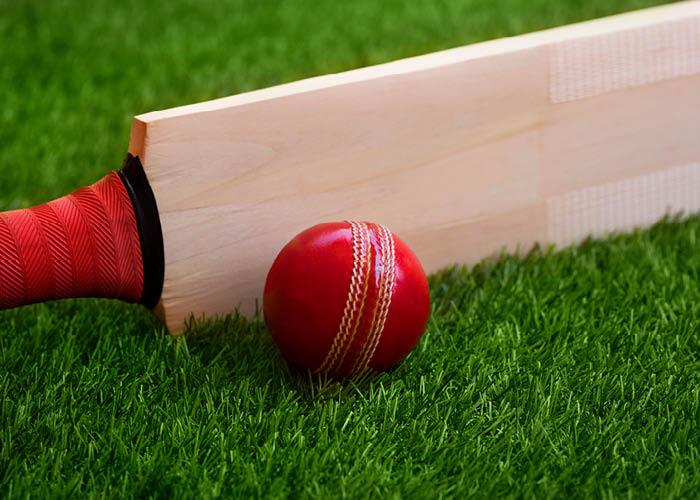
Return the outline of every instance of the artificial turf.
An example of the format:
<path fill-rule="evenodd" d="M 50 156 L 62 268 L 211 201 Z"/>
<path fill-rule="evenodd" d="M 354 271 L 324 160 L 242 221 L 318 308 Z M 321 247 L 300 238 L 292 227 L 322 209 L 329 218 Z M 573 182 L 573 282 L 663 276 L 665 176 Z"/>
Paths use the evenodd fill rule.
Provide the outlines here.
<path fill-rule="evenodd" d="M 688 497 L 700 488 L 700 374 L 700 218 L 664 221 L 653 228 L 561 250 L 544 249 L 430 277 L 434 311 L 420 347 L 398 369 L 364 380 L 339 383 L 301 373 L 284 362 L 259 319 L 231 318 L 197 325 L 183 338 L 172 340 L 145 309 L 107 301 L 85 300 L 39 305 L 0 313 L 0 496 L 9 498 L 114 497 L 292 497 L 327 498 L 566 497 Z M 18 208 L 59 196 L 118 167 L 125 151 L 131 117 L 137 113 L 213 98 L 317 74 L 343 70 L 471 42 L 553 26 L 660 3 L 652 0 L 527 1 L 523 0 L 399 1 L 354 0 L 109 2 L 108 1 L 0 1 L 0 209 Z"/>

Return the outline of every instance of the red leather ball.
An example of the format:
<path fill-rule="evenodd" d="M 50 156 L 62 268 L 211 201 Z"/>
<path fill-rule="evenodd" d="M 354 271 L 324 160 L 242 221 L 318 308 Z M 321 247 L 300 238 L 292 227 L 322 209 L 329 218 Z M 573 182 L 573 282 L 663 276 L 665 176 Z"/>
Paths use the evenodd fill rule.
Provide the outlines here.
<path fill-rule="evenodd" d="M 272 336 L 286 358 L 299 367 L 336 376 L 353 376 L 369 370 L 384 371 L 396 365 L 415 347 L 425 330 L 430 310 L 430 298 L 426 275 L 417 257 L 402 241 L 383 226 L 365 222 L 340 222 L 319 224 L 304 231 L 292 239 L 280 252 L 269 271 L 264 289 L 263 306 L 265 321 Z"/>

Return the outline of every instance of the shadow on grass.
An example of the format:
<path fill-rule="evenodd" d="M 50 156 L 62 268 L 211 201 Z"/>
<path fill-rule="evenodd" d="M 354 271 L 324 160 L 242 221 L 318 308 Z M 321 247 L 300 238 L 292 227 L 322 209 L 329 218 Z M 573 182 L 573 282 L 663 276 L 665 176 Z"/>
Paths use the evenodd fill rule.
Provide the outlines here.
<path fill-rule="evenodd" d="M 223 366 L 233 376 L 253 375 L 263 385 L 274 379 L 286 392 L 291 391 L 300 396 L 300 400 L 311 406 L 330 399 L 345 398 L 352 395 L 362 397 L 364 392 L 373 381 L 381 380 L 384 374 L 366 373 L 350 379 L 340 379 L 321 374 L 314 374 L 309 370 L 299 368 L 285 359 L 273 341 L 259 313 L 249 319 L 237 312 L 218 318 L 190 318 L 183 336 L 190 354 L 199 358 L 203 366 L 209 366 L 215 363 Z"/>

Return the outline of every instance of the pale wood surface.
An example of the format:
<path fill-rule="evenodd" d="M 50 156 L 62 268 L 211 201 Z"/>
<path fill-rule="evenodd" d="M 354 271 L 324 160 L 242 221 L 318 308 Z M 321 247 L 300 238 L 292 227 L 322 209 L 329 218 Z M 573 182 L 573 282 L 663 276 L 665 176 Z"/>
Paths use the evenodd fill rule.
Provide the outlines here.
<path fill-rule="evenodd" d="M 700 211 L 700 2 L 691 1 L 461 48 L 135 117 L 129 151 L 142 159 L 158 203 L 165 237 L 166 277 L 162 302 L 157 309 L 173 333 L 181 330 L 185 317 L 224 315 L 239 307 L 247 315 L 256 309 L 267 271 L 278 251 L 295 233 L 318 222 L 347 219 L 370 220 L 387 225 L 413 248 L 428 272 L 456 263 L 473 263 L 506 248 L 527 250 L 534 242 L 568 244 L 588 236 L 650 224 L 669 211 Z"/>

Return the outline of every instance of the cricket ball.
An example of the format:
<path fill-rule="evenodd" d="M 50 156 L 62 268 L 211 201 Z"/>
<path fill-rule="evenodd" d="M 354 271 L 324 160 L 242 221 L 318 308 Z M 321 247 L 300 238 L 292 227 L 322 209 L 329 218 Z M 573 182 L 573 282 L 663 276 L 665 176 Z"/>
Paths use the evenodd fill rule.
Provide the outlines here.
<path fill-rule="evenodd" d="M 264 289 L 263 308 L 265 321 L 273 338 L 286 358 L 299 367 L 334 376 L 353 376 L 368 371 L 384 371 L 394 366 L 413 350 L 425 330 L 430 310 L 430 296 L 425 272 L 415 254 L 386 227 L 374 223 L 349 221 L 316 225 L 298 234 L 280 252 L 269 271 Z"/>

